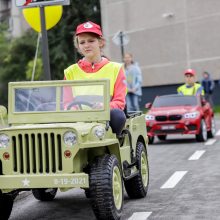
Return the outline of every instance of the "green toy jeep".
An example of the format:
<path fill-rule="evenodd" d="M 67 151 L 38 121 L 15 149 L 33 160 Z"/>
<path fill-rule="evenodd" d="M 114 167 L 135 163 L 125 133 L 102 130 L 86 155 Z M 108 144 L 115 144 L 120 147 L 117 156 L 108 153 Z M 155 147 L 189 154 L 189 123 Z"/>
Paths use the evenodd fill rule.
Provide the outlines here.
<path fill-rule="evenodd" d="M 58 188 L 61 192 L 74 188 L 83 188 L 87 197 L 90 199 L 93 210 L 97 219 L 120 219 L 122 212 L 124 192 L 124 186 L 130 198 L 141 198 L 146 196 L 149 182 L 149 173 L 147 151 L 147 136 L 144 115 L 139 112 L 128 115 L 126 123 L 119 137 L 115 135 L 109 125 L 110 115 L 109 79 L 78 81 L 14 82 L 9 84 L 8 121 L 8 126 L 0 129 L 0 210 L 1 219 L 9 219 L 14 199 L 20 191 L 31 190 L 35 198 L 42 201 L 49 201 L 54 199 Z M 1 118 L 4 114 L 6 108 L 1 108 Z"/>

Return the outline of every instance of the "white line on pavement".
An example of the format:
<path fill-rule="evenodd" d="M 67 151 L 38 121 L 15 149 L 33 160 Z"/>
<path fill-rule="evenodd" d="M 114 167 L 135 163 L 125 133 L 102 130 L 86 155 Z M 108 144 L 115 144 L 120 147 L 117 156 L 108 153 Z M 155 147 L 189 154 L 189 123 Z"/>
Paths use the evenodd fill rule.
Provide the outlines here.
<path fill-rule="evenodd" d="M 127 220 L 145 220 L 153 213 L 151 212 L 136 212 L 132 214 L 132 216 Z"/>
<path fill-rule="evenodd" d="M 170 188 L 174 188 L 176 185 L 183 177 L 188 171 L 176 171 L 161 187 L 161 189 Z"/>
<path fill-rule="evenodd" d="M 210 139 L 204 143 L 206 144 L 204 145 L 213 145 L 216 141 L 216 139 Z"/>
<path fill-rule="evenodd" d="M 205 152 L 205 150 L 198 150 L 200 151 L 195 151 L 194 154 L 187 160 L 198 160 Z"/>
<path fill-rule="evenodd" d="M 218 133 L 217 131 L 216 136 L 220 136 L 220 130 L 218 130 Z"/>

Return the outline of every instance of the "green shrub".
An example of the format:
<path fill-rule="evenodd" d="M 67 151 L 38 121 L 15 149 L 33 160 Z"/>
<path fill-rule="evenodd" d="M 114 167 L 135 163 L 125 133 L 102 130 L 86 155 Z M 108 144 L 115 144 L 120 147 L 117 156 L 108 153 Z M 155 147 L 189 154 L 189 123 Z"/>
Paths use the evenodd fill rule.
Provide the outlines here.
<path fill-rule="evenodd" d="M 216 113 L 220 113 L 220 105 L 216 105 L 215 107 L 214 105 L 214 112 Z"/>

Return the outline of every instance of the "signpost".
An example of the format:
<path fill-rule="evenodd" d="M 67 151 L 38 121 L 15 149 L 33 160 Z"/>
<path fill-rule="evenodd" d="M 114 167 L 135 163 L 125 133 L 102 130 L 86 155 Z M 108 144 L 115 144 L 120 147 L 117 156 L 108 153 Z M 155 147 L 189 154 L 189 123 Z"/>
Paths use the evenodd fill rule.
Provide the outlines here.
<path fill-rule="evenodd" d="M 51 80 L 50 65 L 49 56 L 48 39 L 46 27 L 45 20 L 45 12 L 44 7 L 40 7 L 41 26 L 42 42 L 42 48 L 43 64 L 45 76 L 46 81 L 47 80 Z"/>
<path fill-rule="evenodd" d="M 42 35 L 42 47 L 43 65 L 45 78 L 46 80 L 50 80 L 51 79 L 50 66 L 49 56 L 48 41 L 47 33 L 46 24 L 45 9 L 46 6 L 65 5 L 66 5 L 70 4 L 70 0 L 16 0 L 16 6 L 24 9 L 28 8 L 39 7 L 40 9 L 40 20 L 41 26 L 40 31 Z M 36 19 L 33 14 L 33 17 L 32 15 L 31 19 Z"/>
<path fill-rule="evenodd" d="M 60 5 L 68 5 L 70 4 L 70 0 L 14 0 L 17 2 L 15 2 L 17 7 L 27 8 L 28 7 L 36 7 L 43 6 Z"/>
<path fill-rule="evenodd" d="M 129 43 L 129 39 L 128 35 L 127 35 L 121 31 L 117 32 L 113 37 L 112 40 L 118 47 L 119 45 L 121 49 L 121 53 L 122 61 L 123 63 L 124 53 L 124 45 L 127 45 Z"/>

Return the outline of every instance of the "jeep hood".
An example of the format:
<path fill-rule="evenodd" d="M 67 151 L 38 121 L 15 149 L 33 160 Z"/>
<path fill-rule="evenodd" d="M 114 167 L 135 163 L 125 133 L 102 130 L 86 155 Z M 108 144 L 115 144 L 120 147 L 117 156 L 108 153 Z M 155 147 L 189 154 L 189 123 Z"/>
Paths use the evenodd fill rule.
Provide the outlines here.
<path fill-rule="evenodd" d="M 79 132 L 86 132 L 91 130 L 93 126 L 101 125 L 105 126 L 105 124 L 101 123 L 95 123 L 97 122 L 89 123 L 81 122 L 78 122 L 74 123 L 62 123 L 44 124 L 33 124 L 17 125 L 5 128 L 2 128 L 0 131 L 2 132 L 7 131 L 30 130 L 35 130 L 56 129 L 65 129 L 63 130 L 70 129 L 74 129 L 78 131 Z"/>

